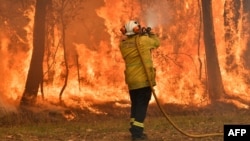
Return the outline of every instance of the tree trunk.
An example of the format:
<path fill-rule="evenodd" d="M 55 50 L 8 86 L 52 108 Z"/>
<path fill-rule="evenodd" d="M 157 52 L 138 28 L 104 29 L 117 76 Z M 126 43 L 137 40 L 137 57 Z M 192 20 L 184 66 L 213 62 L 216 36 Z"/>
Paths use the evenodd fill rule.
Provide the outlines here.
<path fill-rule="evenodd" d="M 208 84 L 208 91 L 210 99 L 212 103 L 215 102 L 222 97 L 222 95 L 224 92 L 220 70 L 219 64 L 217 51 L 216 46 L 214 28 L 213 24 L 212 5 L 212 0 L 202 0 L 202 7 L 203 19 L 204 37 L 205 49 L 207 70 Z"/>
<path fill-rule="evenodd" d="M 60 103 L 64 102 L 62 100 L 62 95 L 67 85 L 68 81 L 69 69 L 68 65 L 67 52 L 65 40 L 65 36 L 66 36 L 65 32 L 66 28 L 64 20 L 62 20 L 62 26 L 63 24 L 62 33 L 62 43 L 63 41 L 62 45 L 63 43 L 64 54 L 65 70 L 66 71 L 65 74 L 65 79 L 64 84 L 60 92 L 59 97 Z"/>
<path fill-rule="evenodd" d="M 27 78 L 24 92 L 22 96 L 20 104 L 23 105 L 27 105 L 34 104 L 36 100 L 39 87 L 39 86 L 43 80 L 43 61 L 45 45 L 45 21 L 46 11 L 46 7 L 49 1 L 50 0 L 37 0 L 36 3 L 35 15 L 34 20 L 33 42 L 33 49 L 32 56 Z"/>
<path fill-rule="evenodd" d="M 239 38 L 237 34 L 239 33 L 239 21 L 240 15 L 241 1 L 229 0 L 225 0 L 224 9 L 224 22 L 225 34 L 226 52 L 227 56 L 226 57 L 226 71 L 229 72 L 236 72 L 237 74 L 237 68 L 238 66 L 236 62 L 235 49 L 239 43 Z"/>

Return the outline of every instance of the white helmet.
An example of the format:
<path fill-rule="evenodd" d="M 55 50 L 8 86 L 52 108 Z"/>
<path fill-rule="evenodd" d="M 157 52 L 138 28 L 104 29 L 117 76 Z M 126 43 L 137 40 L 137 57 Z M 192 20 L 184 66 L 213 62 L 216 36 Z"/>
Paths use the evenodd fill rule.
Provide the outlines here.
<path fill-rule="evenodd" d="M 140 27 L 139 23 L 136 21 L 133 20 L 129 21 L 129 22 L 125 24 L 125 28 L 126 30 L 125 35 L 133 35 L 139 33 Z"/>

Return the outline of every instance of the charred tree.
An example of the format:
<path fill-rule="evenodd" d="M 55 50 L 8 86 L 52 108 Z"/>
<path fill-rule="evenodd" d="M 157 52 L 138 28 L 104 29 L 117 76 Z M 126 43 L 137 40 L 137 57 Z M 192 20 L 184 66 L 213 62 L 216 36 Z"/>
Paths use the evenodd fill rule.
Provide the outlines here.
<path fill-rule="evenodd" d="M 59 23 L 61 26 L 61 43 L 63 48 L 64 56 L 63 56 L 64 58 L 63 63 L 65 67 L 65 69 L 63 73 L 64 81 L 64 83 L 61 90 L 59 94 L 59 99 L 62 105 L 63 104 L 62 97 L 65 89 L 66 89 L 68 82 L 69 70 L 69 59 L 70 53 L 66 43 L 67 29 L 68 25 L 73 21 L 76 20 L 80 10 L 82 9 L 82 2 L 85 0 L 62 0 L 60 1 L 54 1 L 54 5 L 56 13 L 57 16 L 58 14 Z"/>
<path fill-rule="evenodd" d="M 210 99 L 212 103 L 217 101 L 217 100 L 221 98 L 224 92 L 224 88 L 223 86 L 221 74 L 219 65 L 218 56 L 215 39 L 214 27 L 213 24 L 212 5 L 212 0 L 202 0 L 202 11 L 203 19 L 204 37 L 205 49 L 207 70 L 208 86 L 208 91 Z"/>
<path fill-rule="evenodd" d="M 225 34 L 226 52 L 227 56 L 226 57 L 226 71 L 229 72 L 234 72 L 238 73 L 237 70 L 238 65 L 237 65 L 236 61 L 235 48 L 237 48 L 239 43 L 239 35 L 238 37 L 239 29 L 239 23 L 240 15 L 241 1 L 229 0 L 225 0 L 224 9 L 224 24 Z"/>
<path fill-rule="evenodd" d="M 25 87 L 24 92 L 21 99 L 20 105 L 29 105 L 34 104 L 36 100 L 39 87 L 43 80 L 43 61 L 45 45 L 45 27 L 46 7 L 50 0 L 37 0 L 36 2 L 34 22 L 33 41 L 33 50 L 29 69 L 28 73 Z"/>
<path fill-rule="evenodd" d="M 65 35 L 66 28 L 66 24 L 62 15 L 62 19 L 61 19 L 63 27 L 62 30 L 62 40 L 63 44 L 62 42 L 64 52 L 64 56 L 65 72 L 65 79 L 64 84 L 60 92 L 59 97 L 60 102 L 62 102 L 62 95 L 67 85 L 68 81 L 69 70 L 67 53 L 66 45 L 65 41 L 66 33 Z"/>

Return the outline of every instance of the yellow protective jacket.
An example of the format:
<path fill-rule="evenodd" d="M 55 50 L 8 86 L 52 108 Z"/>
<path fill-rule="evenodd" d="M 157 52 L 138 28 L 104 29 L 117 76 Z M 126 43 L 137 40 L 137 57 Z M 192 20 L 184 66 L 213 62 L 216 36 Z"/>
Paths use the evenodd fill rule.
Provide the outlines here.
<path fill-rule="evenodd" d="M 120 43 L 120 50 L 126 65 L 125 75 L 125 79 L 126 83 L 128 86 L 129 90 L 131 90 L 145 87 L 150 86 L 149 82 L 150 80 L 152 85 L 154 86 L 156 85 L 155 78 L 155 70 L 153 66 L 153 63 L 151 55 L 151 49 L 153 49 L 159 47 L 160 43 L 159 39 L 157 36 L 153 35 L 147 36 L 149 35 L 143 35 L 141 36 L 137 35 L 133 35 L 124 40 Z M 150 79 L 148 82 L 148 80 L 147 75 L 137 49 L 137 44 L 139 45 L 139 49 L 147 69 L 148 70 Z M 137 38 L 137 42 L 136 44 L 136 40 Z"/>

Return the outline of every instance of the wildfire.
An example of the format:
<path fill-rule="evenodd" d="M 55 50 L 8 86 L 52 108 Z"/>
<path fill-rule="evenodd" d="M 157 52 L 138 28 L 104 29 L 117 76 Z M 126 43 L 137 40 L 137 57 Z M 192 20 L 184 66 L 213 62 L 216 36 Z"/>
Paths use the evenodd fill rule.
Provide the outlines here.
<path fill-rule="evenodd" d="M 161 47 L 153 52 L 153 56 L 157 74 L 157 85 L 155 89 L 160 100 L 164 103 L 191 104 L 198 106 L 202 106 L 206 105 L 210 102 L 207 93 L 206 79 L 205 56 L 200 17 L 200 9 L 198 1 L 187 0 L 187 1 L 160 1 L 141 3 L 140 1 L 128 0 L 119 1 L 115 0 L 105 0 L 105 3 L 100 7 L 94 5 L 94 2 L 86 2 L 96 10 L 90 15 L 83 14 L 81 18 L 105 27 L 99 32 L 90 31 L 95 25 L 79 23 L 77 27 L 71 27 L 67 28 L 67 33 L 77 33 L 77 29 L 84 29 L 81 31 L 88 31 L 90 41 L 86 42 L 77 42 L 73 39 L 67 40 L 67 49 L 70 53 L 69 58 L 69 73 L 67 86 L 63 94 L 63 98 L 66 104 L 83 107 L 87 107 L 94 112 L 99 113 L 90 107 L 94 103 L 101 103 L 109 101 L 117 101 L 116 105 L 123 107 L 128 105 L 119 103 L 119 101 L 128 100 L 127 88 L 124 79 L 124 63 L 121 57 L 118 46 L 122 36 L 119 30 L 127 20 L 134 19 L 140 21 L 143 26 L 151 26 L 154 32 L 160 35 L 161 41 Z M 0 38 L 0 54 L 1 58 L 0 62 L 1 68 L 0 73 L 1 77 L 0 88 L 0 108 L 7 104 L 2 100 L 11 99 L 14 101 L 18 101 L 23 92 L 30 61 L 32 49 L 32 34 L 34 19 L 34 5 L 30 9 L 24 12 L 24 16 L 31 21 L 24 28 L 27 33 L 27 50 L 21 50 L 13 51 L 9 49 L 11 39 L 9 33 L 14 29 L 2 30 Z M 236 40 L 233 46 L 233 56 L 235 56 L 235 63 L 238 67 L 233 72 L 225 70 L 227 66 L 226 59 L 226 49 L 223 12 L 225 0 L 219 0 L 213 6 L 214 23 L 215 29 L 217 47 L 223 82 L 226 92 L 231 96 L 237 96 L 242 98 L 247 101 L 250 101 L 248 94 L 250 90 L 248 82 L 245 77 L 249 74 L 249 68 L 245 67 L 242 55 L 246 52 L 248 39 L 247 36 L 241 36 L 243 31 L 242 24 L 249 24 L 246 22 L 240 22 Z M 65 79 L 65 69 L 63 63 L 63 50 L 60 43 L 61 32 L 59 26 L 54 26 L 54 41 L 53 45 L 47 47 L 55 56 L 45 56 L 44 70 L 44 98 L 51 101 L 57 100 L 61 89 Z M 249 108 L 234 100 L 233 102 L 240 107 Z M 109 38 L 102 36 L 101 32 L 106 32 Z M 241 13 L 242 17 L 238 20 L 242 21 L 244 14 L 241 7 Z M 202 67 L 200 67 L 199 58 L 202 62 Z M 100 42 L 97 41 L 97 37 L 101 38 Z M 83 16 L 90 16 L 89 20 Z M 10 27 L 9 22 L 5 27 Z M 200 51 L 198 56 L 198 47 Z M 82 12 L 88 13 L 86 10 Z M 55 47 L 59 44 L 59 48 Z"/>
<path fill-rule="evenodd" d="M 4 109 L 4 111 L 14 111 L 16 110 L 15 106 L 16 106 L 15 102 L 21 96 L 22 92 L 23 91 L 29 64 L 30 60 L 31 50 L 31 44 L 32 46 L 31 40 L 26 41 L 22 40 L 16 32 L 11 27 L 10 23 L 6 20 L 3 25 L 0 26 L 2 31 L 0 37 L 0 53 L 1 59 L 0 64 L 1 68 L 0 73 L 1 77 L 0 88 L 0 107 Z M 27 37 L 28 39 L 32 39 L 32 34 L 34 14 L 34 7 L 32 6 L 24 12 L 25 17 L 29 18 L 30 22 L 24 27 L 23 28 L 27 33 Z M 11 44 L 11 38 L 15 38 L 16 36 L 23 43 L 27 45 L 26 48 L 30 49 L 27 51 L 22 50 L 22 47 L 17 44 Z"/>

